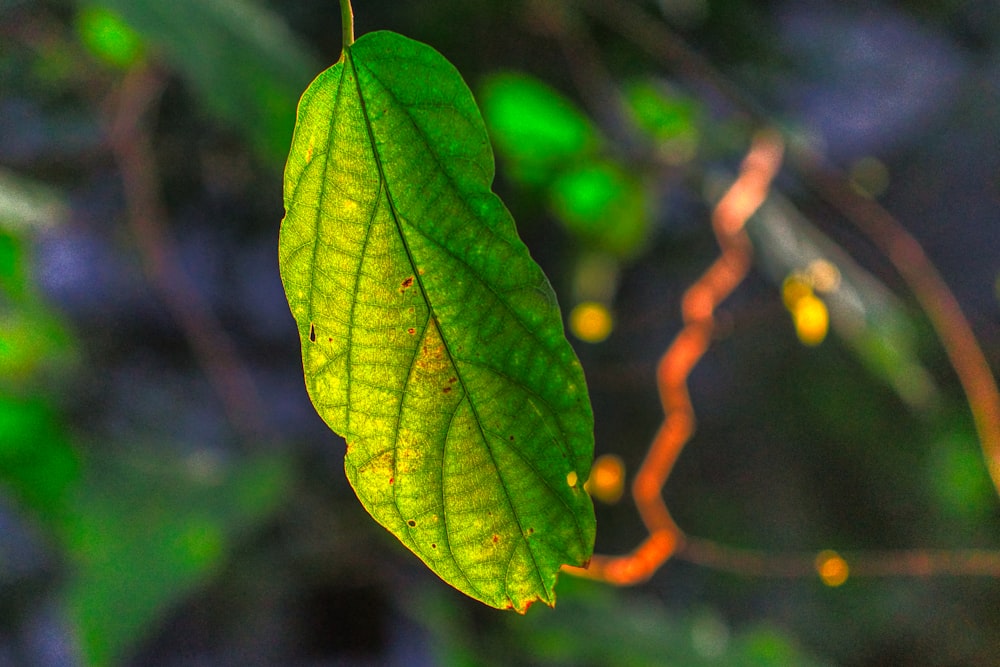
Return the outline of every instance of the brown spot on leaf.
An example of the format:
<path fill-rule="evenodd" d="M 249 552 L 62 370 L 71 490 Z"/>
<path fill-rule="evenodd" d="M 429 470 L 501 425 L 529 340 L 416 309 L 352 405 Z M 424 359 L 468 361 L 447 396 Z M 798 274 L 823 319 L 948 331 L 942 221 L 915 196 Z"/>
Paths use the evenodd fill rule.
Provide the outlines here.
<path fill-rule="evenodd" d="M 407 523 L 410 527 L 415 527 L 416 523 L 415 520 L 410 519 Z"/>
<path fill-rule="evenodd" d="M 412 327 L 410 328 L 408 328 L 407 331 L 410 335 L 415 335 L 416 331 L 416 329 Z"/>
<path fill-rule="evenodd" d="M 492 537 L 492 541 L 494 544 L 498 543 L 499 539 L 499 536 L 495 534 Z"/>
<path fill-rule="evenodd" d="M 529 527 L 527 530 L 527 534 L 531 536 L 534 532 L 534 528 Z"/>
<path fill-rule="evenodd" d="M 431 546 L 432 549 L 436 549 L 437 547 L 436 543 L 432 543 Z"/>
<path fill-rule="evenodd" d="M 401 286 L 401 292 L 404 291 L 413 285 L 414 280 L 414 276 L 409 276 L 402 281 Z"/>
<path fill-rule="evenodd" d="M 449 393 L 452 389 L 450 386 L 446 386 L 443 388 L 443 392 L 445 393 Z"/>
<path fill-rule="evenodd" d="M 394 477 L 390 477 L 389 480 L 389 484 L 392 485 L 394 484 Z"/>

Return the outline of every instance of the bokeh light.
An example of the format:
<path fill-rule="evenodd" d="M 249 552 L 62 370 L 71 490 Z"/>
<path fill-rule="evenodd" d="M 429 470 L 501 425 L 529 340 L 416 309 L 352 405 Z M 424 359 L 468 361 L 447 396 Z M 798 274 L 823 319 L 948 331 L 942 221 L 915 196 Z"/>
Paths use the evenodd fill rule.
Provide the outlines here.
<path fill-rule="evenodd" d="M 620 457 L 610 454 L 605 454 L 596 458 L 592 467 L 590 475 L 585 487 L 592 497 L 606 504 L 615 504 L 621 499 L 624 490 L 625 472 L 624 462 Z"/>
<path fill-rule="evenodd" d="M 143 44 L 138 34 L 115 13 L 107 9 L 99 7 L 85 7 L 78 13 L 76 26 L 82 42 L 93 54 L 108 64 L 125 69 L 138 61 L 143 52 Z"/>
<path fill-rule="evenodd" d="M 822 580 L 824 584 L 830 587 L 838 587 L 845 583 L 849 576 L 849 567 L 845 559 L 833 550 L 823 550 L 817 556 L 815 562 L 816 571 Z"/>
<path fill-rule="evenodd" d="M 813 290 L 812 281 L 807 277 L 797 274 L 793 274 L 784 281 L 782 288 L 782 298 L 786 308 L 791 313 L 797 336 L 804 345 L 815 346 L 823 342 L 829 329 L 829 313 L 825 302 L 814 294 Z M 839 271 L 836 275 L 839 281 Z M 835 272 L 836 267 L 831 266 Z"/>
<path fill-rule="evenodd" d="M 600 303 L 587 301 L 576 305 L 571 311 L 569 321 L 571 331 L 575 337 L 585 342 L 594 343 L 599 343 L 607 339 L 613 329 L 613 320 L 610 312 L 607 307 Z"/>

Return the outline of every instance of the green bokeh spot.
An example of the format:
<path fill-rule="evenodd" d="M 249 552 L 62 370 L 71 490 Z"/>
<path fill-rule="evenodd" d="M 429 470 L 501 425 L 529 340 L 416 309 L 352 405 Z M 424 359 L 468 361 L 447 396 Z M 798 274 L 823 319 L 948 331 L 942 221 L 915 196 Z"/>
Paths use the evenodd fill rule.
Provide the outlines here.
<path fill-rule="evenodd" d="M 699 114 L 699 108 L 691 99 L 678 95 L 661 85 L 648 81 L 636 81 L 625 87 L 625 100 L 633 118 L 638 126 L 658 140 L 665 141 L 685 136 L 694 138 L 696 134 L 696 124 Z"/>
<path fill-rule="evenodd" d="M 119 15 L 103 7 L 89 6 L 81 9 L 77 17 L 76 27 L 83 44 L 97 57 L 108 64 L 124 69 L 130 67 L 142 57 L 144 49 L 141 37 L 124 22 Z"/>
<path fill-rule="evenodd" d="M 930 486 L 940 506 L 950 517 L 972 521 L 979 520 L 988 515 L 995 502 L 994 491 L 983 461 L 982 455 L 975 442 L 975 435 L 957 430 L 936 442 L 928 467 Z"/>
<path fill-rule="evenodd" d="M 505 73 L 490 77 L 482 87 L 481 98 L 484 119 L 499 153 L 508 163 L 508 169 L 514 178 L 527 185 L 541 185 L 551 178 L 553 170 L 582 156 L 593 153 L 601 143 L 599 133 L 590 120 L 567 99 L 545 84 L 530 76 L 516 73 Z"/>
<path fill-rule="evenodd" d="M 20 294 L 23 290 L 23 279 L 21 273 L 21 250 L 19 242 L 11 235 L 0 229 L 0 287 L 9 294 Z"/>
<path fill-rule="evenodd" d="M 551 189 L 551 204 L 555 215 L 574 235 L 593 246 L 621 257 L 633 256 L 641 247 L 646 237 L 649 217 L 645 192 L 641 182 L 614 162 L 591 162 L 566 172 L 555 180 Z"/>

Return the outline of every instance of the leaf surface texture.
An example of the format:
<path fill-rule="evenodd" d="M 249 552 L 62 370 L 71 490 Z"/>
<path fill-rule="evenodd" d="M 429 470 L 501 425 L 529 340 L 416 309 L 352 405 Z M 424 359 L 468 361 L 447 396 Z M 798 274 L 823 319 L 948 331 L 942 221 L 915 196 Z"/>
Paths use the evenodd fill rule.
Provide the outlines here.
<path fill-rule="evenodd" d="M 302 95 L 284 183 L 286 216 L 282 224 L 279 253 L 284 288 L 300 334 L 307 390 L 320 416 L 347 441 L 346 474 L 365 508 L 448 583 L 489 605 L 523 611 L 536 599 L 554 604 L 554 583 L 561 564 L 583 565 L 591 555 L 595 529 L 592 503 L 583 488 L 593 455 L 593 420 L 582 369 L 565 337 L 554 292 L 518 236 L 510 213 L 491 190 L 495 162 L 480 113 L 467 86 L 452 65 L 433 49 L 392 32 L 365 34 Z"/>

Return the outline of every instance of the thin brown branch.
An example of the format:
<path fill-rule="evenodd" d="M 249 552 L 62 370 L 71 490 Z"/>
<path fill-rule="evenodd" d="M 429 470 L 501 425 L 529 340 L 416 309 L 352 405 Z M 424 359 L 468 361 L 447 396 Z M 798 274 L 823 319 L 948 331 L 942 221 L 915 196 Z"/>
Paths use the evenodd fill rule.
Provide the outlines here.
<path fill-rule="evenodd" d="M 911 550 L 848 552 L 835 555 L 843 559 L 847 576 L 868 578 L 885 577 L 977 576 L 996 578 L 1000 576 L 1000 552 L 993 550 L 943 550 L 915 549 Z M 784 578 L 810 578 L 818 575 L 817 556 L 826 552 L 774 552 L 730 547 L 710 540 L 690 537 L 675 555 L 676 559 L 700 566 L 745 576 Z"/>
<path fill-rule="evenodd" d="M 913 293 L 934 329 L 962 386 L 973 417 L 985 462 L 995 488 L 1000 492 L 1000 393 L 987 360 L 956 298 L 918 242 L 889 212 L 874 200 L 861 196 L 848 183 L 845 177 L 815 159 L 801 161 L 802 170 L 808 175 L 810 183 L 820 196 L 858 227 L 888 259 Z"/>
<path fill-rule="evenodd" d="M 792 163 L 807 184 L 869 239 L 889 260 L 906 283 L 930 321 L 961 384 L 971 411 L 985 462 L 996 490 L 1000 494 L 1000 391 L 984 354 L 956 298 L 914 237 L 881 205 L 860 195 L 843 175 L 827 166 L 822 156 L 794 156 Z M 627 0 L 574 0 L 585 13 L 631 41 L 653 58 L 695 86 L 708 86 L 737 109 L 761 126 L 769 124 L 765 115 L 754 101 L 672 31 L 662 20 Z"/>
<path fill-rule="evenodd" d="M 164 86 L 163 76 L 144 65 L 139 65 L 128 72 L 121 84 L 109 129 L 109 141 L 122 178 L 127 214 L 127 222 L 142 260 L 148 280 L 178 325 L 223 405 L 233 428 L 249 442 L 262 437 L 265 431 L 261 417 L 265 413 L 249 372 L 240 359 L 235 346 L 196 287 L 180 265 L 175 243 L 168 231 L 167 216 L 161 198 L 154 152 L 146 121 L 156 107 Z"/>

